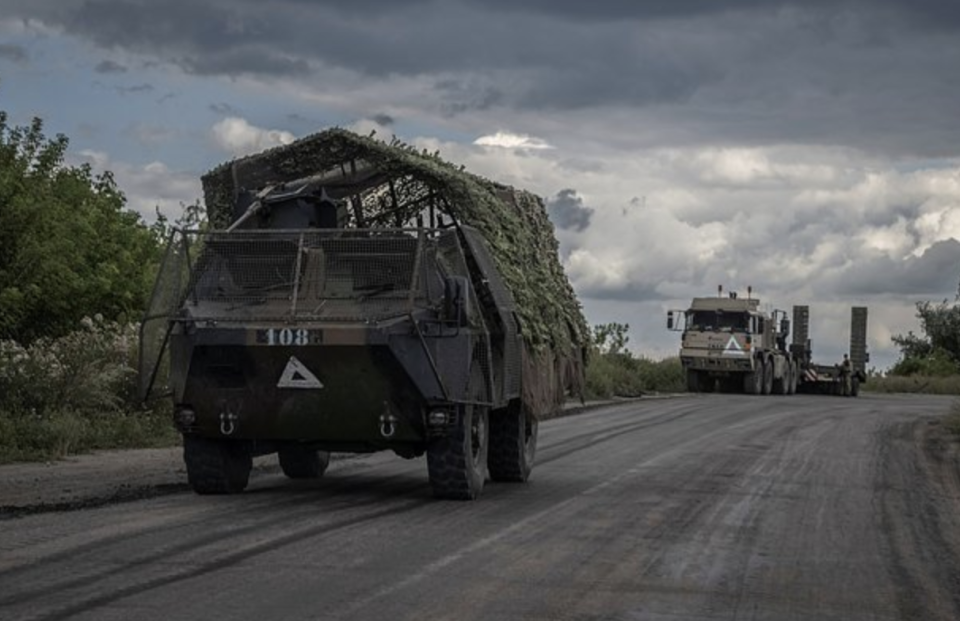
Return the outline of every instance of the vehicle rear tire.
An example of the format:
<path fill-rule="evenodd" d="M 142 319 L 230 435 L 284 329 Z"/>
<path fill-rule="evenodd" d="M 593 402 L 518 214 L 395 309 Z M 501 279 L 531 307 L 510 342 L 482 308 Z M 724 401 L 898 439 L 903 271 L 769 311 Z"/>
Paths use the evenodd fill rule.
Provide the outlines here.
<path fill-rule="evenodd" d="M 792 395 L 796 394 L 798 382 L 799 369 L 796 361 L 790 361 L 790 377 L 789 392 L 788 394 Z"/>
<path fill-rule="evenodd" d="M 790 395 L 789 391 L 791 382 L 791 367 L 789 361 L 784 365 L 783 375 L 779 378 L 773 378 L 773 393 L 783 396 Z M 770 366 L 772 371 L 774 367 L 772 359 Z"/>
<path fill-rule="evenodd" d="M 850 381 L 850 397 L 857 397 L 859 394 L 859 388 L 860 382 L 858 377 L 853 376 Z"/>
<path fill-rule="evenodd" d="M 213 439 L 190 435 L 185 435 L 183 439 L 184 453 L 184 461 L 186 466 L 189 484 L 197 494 L 230 494 L 242 492 L 248 484 L 252 463 L 252 458 L 249 450 L 243 443 L 227 440 Z"/>
<path fill-rule="evenodd" d="M 313 479 L 321 477 L 325 472 L 329 464 L 330 458 L 329 452 L 311 449 L 294 444 L 282 447 L 278 452 L 279 463 L 284 475 L 291 479 Z"/>
<path fill-rule="evenodd" d="M 532 470 L 535 458 L 538 429 L 538 422 L 521 407 L 511 408 L 491 413 L 490 418 L 489 452 L 487 462 L 490 478 L 495 481 L 522 482 L 527 481 Z"/>
<path fill-rule="evenodd" d="M 473 403 L 456 405 L 456 420 L 446 436 L 434 439 L 427 447 L 428 474 L 434 496 L 441 499 L 472 500 L 478 497 L 482 490 L 486 476 L 489 435 L 489 408 Z M 476 401 L 485 400 L 482 373 L 476 366 L 471 376 L 469 396 Z"/>

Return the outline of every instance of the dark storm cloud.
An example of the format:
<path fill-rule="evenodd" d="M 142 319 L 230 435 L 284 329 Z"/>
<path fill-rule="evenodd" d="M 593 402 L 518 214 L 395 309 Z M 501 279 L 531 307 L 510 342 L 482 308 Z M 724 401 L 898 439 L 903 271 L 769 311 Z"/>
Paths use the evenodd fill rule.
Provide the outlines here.
<path fill-rule="evenodd" d="M 36 0 L 3 10 L 10 17 L 38 19 L 109 49 L 125 49 L 172 64 L 198 75 L 288 77 L 316 90 L 343 88 L 327 69 L 352 71 L 361 81 L 347 81 L 346 89 L 394 77 L 424 78 L 436 86 L 420 100 L 421 113 L 448 115 L 597 111 L 595 134 L 609 129 L 608 140 L 624 139 L 621 127 L 604 128 L 605 110 L 637 110 L 635 142 L 772 144 L 777 143 L 838 144 L 895 153 L 944 157 L 956 153 L 960 135 L 954 112 L 960 96 L 960 81 L 953 78 L 960 63 L 960 2 L 880 0 L 751 0 L 631 1 L 533 0 L 521 3 L 498 0 L 429 1 L 425 0 L 356 0 L 344 3 L 212 1 L 92 0 L 65 5 L 59 0 Z"/>
<path fill-rule="evenodd" d="M 101 74 L 111 74 L 124 73 L 128 71 L 128 67 L 110 60 L 103 60 L 95 66 L 94 71 Z"/>
<path fill-rule="evenodd" d="M 557 195 L 547 201 L 547 208 L 551 221 L 560 229 L 582 232 L 589 227 L 594 210 L 584 204 L 583 200 L 574 189 L 562 189 Z"/>
<path fill-rule="evenodd" d="M 381 126 L 385 127 L 389 127 L 395 123 L 395 119 L 391 116 L 387 114 L 379 113 L 381 114 L 374 114 L 370 119 Z"/>
<path fill-rule="evenodd" d="M 203 54 L 182 56 L 174 61 L 187 72 L 201 75 L 238 74 L 256 74 L 274 76 L 303 76 L 309 72 L 309 63 L 301 58 L 291 58 L 260 46 L 246 46 L 241 48 L 218 50 Z"/>
<path fill-rule="evenodd" d="M 448 116 L 453 116 L 467 112 L 487 110 L 503 102 L 504 98 L 504 93 L 498 89 L 469 80 L 447 79 L 441 79 L 433 85 L 441 100 L 441 111 Z"/>
<path fill-rule="evenodd" d="M 835 294 L 850 295 L 869 295 L 894 294 L 927 297 L 940 295 L 944 291 L 955 291 L 960 270 L 960 241 L 952 238 L 934 243 L 922 255 L 904 260 L 894 260 L 887 256 L 859 257 L 853 265 L 822 282 L 823 289 Z"/>
<path fill-rule="evenodd" d="M 4 44 L 0 44 L 0 59 L 4 59 L 19 63 L 24 62 L 28 59 L 28 55 L 26 49 L 18 45 Z"/>

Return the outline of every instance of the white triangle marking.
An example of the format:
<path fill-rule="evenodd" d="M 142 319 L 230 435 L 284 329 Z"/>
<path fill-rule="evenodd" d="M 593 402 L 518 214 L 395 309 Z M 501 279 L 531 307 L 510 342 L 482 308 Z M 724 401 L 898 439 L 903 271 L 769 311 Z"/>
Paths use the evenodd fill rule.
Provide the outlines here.
<path fill-rule="evenodd" d="M 727 345 L 724 352 L 725 355 L 740 356 L 745 355 L 745 353 L 740 345 L 737 341 L 734 335 L 731 335 Z"/>
<path fill-rule="evenodd" d="M 325 387 L 312 372 L 308 370 L 304 364 L 295 357 L 291 356 L 276 386 L 282 388 L 320 389 Z"/>

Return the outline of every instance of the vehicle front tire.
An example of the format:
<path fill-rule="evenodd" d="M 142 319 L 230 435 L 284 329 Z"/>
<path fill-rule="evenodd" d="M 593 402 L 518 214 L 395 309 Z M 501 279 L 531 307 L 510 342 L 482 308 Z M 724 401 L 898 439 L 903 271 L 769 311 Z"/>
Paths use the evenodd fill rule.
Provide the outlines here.
<path fill-rule="evenodd" d="M 758 395 L 763 394 L 763 389 L 765 369 L 762 359 L 755 359 L 755 370 L 744 375 L 744 393 L 749 394 Z"/>
<path fill-rule="evenodd" d="M 183 438 L 184 460 L 186 466 L 189 484 L 197 494 L 230 494 L 242 492 L 248 484 L 252 463 L 252 459 L 249 449 L 242 443 L 234 441 L 207 438 L 185 434 Z"/>
<path fill-rule="evenodd" d="M 495 481 L 524 482 L 528 480 L 534 464 L 537 441 L 538 422 L 520 407 L 507 408 L 490 414 L 489 452 L 487 462 L 491 479 Z"/>
<path fill-rule="evenodd" d="M 427 450 L 429 478 L 435 498 L 461 500 L 472 500 L 478 497 L 482 490 L 485 481 L 488 444 L 488 408 L 472 404 L 462 404 L 457 407 L 457 420 L 454 427 L 447 436 L 435 439 L 429 445 Z"/>

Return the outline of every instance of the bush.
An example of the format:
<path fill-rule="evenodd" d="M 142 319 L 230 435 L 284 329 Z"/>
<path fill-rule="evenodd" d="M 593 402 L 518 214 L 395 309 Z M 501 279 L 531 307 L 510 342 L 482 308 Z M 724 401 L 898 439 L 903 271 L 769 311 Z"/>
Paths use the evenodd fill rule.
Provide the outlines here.
<path fill-rule="evenodd" d="M 906 356 L 895 364 L 888 374 L 894 376 L 909 376 L 944 377 L 958 374 L 958 365 L 949 352 L 942 349 L 934 349 L 923 356 Z"/>
<path fill-rule="evenodd" d="M 678 358 L 670 358 L 659 361 L 635 357 L 629 352 L 619 352 L 601 353 L 593 351 L 586 373 L 586 398 L 636 397 L 646 393 L 657 392 L 676 392 L 683 391 L 684 385 L 682 369 Z"/>
<path fill-rule="evenodd" d="M 56 339 L 39 339 L 27 348 L 13 341 L 0 341 L 0 462 L 53 458 L 94 449 L 161 445 L 173 442 L 176 436 L 164 412 L 143 410 L 136 401 L 136 370 L 137 349 L 136 326 L 109 322 L 99 316 L 81 321 L 81 329 Z"/>

